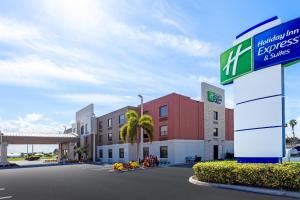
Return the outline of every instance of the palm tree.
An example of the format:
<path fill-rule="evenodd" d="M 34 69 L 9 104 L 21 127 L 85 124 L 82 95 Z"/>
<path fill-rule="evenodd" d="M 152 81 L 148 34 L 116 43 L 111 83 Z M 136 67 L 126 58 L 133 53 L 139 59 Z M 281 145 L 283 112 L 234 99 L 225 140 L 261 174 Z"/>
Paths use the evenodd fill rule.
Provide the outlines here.
<path fill-rule="evenodd" d="M 297 121 L 294 119 L 293 119 L 289 121 L 289 125 L 290 125 L 292 129 L 293 139 L 293 143 L 295 143 L 295 134 L 294 129 L 297 124 Z"/>
<path fill-rule="evenodd" d="M 78 159 L 81 160 L 81 156 L 85 153 L 86 153 L 86 149 L 83 147 L 77 147 L 75 148 L 75 152 L 78 156 Z"/>
<path fill-rule="evenodd" d="M 153 138 L 153 134 L 154 130 L 153 125 L 153 121 L 151 116 L 146 114 L 139 118 L 137 112 L 133 110 L 128 110 L 126 113 L 127 123 L 124 124 L 121 128 L 120 132 L 121 140 L 125 142 L 129 142 L 132 144 L 137 143 L 137 158 L 138 162 L 140 158 L 139 159 L 140 146 L 138 140 L 138 130 L 139 128 L 143 128 L 144 132 L 148 137 L 150 142 L 152 142 Z"/>

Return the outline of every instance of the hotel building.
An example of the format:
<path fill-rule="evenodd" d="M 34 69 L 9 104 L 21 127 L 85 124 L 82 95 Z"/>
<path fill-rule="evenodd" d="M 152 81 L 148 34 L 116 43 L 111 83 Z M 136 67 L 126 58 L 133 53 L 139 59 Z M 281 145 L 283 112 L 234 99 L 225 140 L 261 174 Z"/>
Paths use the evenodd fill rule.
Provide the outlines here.
<path fill-rule="evenodd" d="M 154 140 L 150 143 L 148 138 L 144 137 L 141 147 L 143 156 L 154 155 L 160 159 L 173 164 L 185 163 L 187 157 L 200 157 L 204 160 L 224 159 L 227 153 L 233 153 L 233 110 L 225 107 L 225 101 L 224 90 L 206 83 L 201 83 L 201 100 L 194 100 L 186 96 L 174 93 L 152 100 L 143 104 L 144 114 L 152 115 L 154 126 Z M 136 144 L 123 143 L 120 138 L 120 128 L 126 121 L 125 113 L 129 110 L 136 110 L 140 115 L 140 105 L 136 107 L 125 107 L 102 116 L 93 118 L 94 114 L 91 105 L 76 113 L 82 114 L 85 113 L 85 117 L 76 116 L 85 120 L 83 123 L 79 120 L 76 127 L 80 128 L 81 144 L 87 147 L 87 157 L 92 159 L 93 151 L 93 140 L 95 140 L 96 149 L 95 154 L 98 161 L 111 163 L 116 162 L 126 162 L 137 159 L 137 151 Z M 90 134 L 88 129 L 93 130 Z M 95 127 L 88 127 L 89 124 Z"/>

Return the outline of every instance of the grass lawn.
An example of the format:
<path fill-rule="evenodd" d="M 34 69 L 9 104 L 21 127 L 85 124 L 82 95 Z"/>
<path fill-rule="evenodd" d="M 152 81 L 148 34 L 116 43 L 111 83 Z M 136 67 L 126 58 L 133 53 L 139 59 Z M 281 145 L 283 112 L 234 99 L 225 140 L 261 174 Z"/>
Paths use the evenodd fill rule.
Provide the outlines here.
<path fill-rule="evenodd" d="M 18 157 L 16 158 L 9 158 L 6 160 L 11 161 L 22 161 L 26 159 L 23 157 Z"/>
<path fill-rule="evenodd" d="M 24 161 L 25 159 L 25 157 L 18 157 L 16 158 L 9 158 L 6 160 L 11 161 Z M 53 159 L 56 159 L 57 156 L 55 155 L 53 156 L 43 156 L 39 159 L 51 159 L 49 160 Z"/>

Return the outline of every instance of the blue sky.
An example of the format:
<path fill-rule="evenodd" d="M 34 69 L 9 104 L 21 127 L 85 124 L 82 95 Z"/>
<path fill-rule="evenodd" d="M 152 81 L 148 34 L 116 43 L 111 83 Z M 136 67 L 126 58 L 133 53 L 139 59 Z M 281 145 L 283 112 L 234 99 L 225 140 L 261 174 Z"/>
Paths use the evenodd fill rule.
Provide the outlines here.
<path fill-rule="evenodd" d="M 105 0 L 101 1 L 91 0 L 65 0 L 33 1 L 12 0 L 0 2 L 0 89 L 2 98 L 0 98 L 0 131 L 42 131 L 46 132 L 63 130 L 63 126 L 69 126 L 74 119 L 76 111 L 91 102 L 95 103 L 96 116 L 127 105 L 138 105 L 137 93 L 143 94 L 146 101 L 173 92 L 183 94 L 200 100 L 200 82 L 205 81 L 219 86 L 219 54 L 231 46 L 235 36 L 250 27 L 275 15 L 286 21 L 299 17 L 300 2 L 296 0 L 284 1 L 252 1 L 247 3 L 240 1 L 173 1 L 139 1 Z M 300 63 L 286 69 L 286 119 L 296 118 L 300 120 L 300 82 L 298 81 L 300 73 Z M 225 86 L 226 94 L 226 105 L 233 107 L 232 86 Z M 300 137 L 300 127 L 297 131 Z"/>

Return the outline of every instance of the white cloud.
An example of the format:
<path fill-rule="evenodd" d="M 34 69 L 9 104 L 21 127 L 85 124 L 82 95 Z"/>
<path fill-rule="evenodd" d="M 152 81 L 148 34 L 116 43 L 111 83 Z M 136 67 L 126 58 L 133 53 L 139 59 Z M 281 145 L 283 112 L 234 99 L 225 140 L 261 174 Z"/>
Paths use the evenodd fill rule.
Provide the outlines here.
<path fill-rule="evenodd" d="M 24 120 L 30 122 L 35 122 L 43 119 L 43 115 L 41 114 L 35 113 L 31 113 L 26 115 Z"/>
<path fill-rule="evenodd" d="M 128 103 L 136 102 L 136 98 L 129 96 L 116 95 L 104 94 L 97 94 L 93 93 L 91 94 L 85 94 L 81 93 L 83 94 L 71 94 L 53 95 L 53 96 L 62 100 L 70 102 L 85 103 L 97 103 L 97 105 L 105 105 L 124 104 L 125 107 Z"/>
<path fill-rule="evenodd" d="M 219 79 L 216 77 L 200 76 L 191 75 L 190 74 L 189 79 L 198 83 L 199 85 L 201 82 L 205 82 L 207 83 L 218 86 L 219 84 Z"/>
<path fill-rule="evenodd" d="M 64 126 L 66 125 L 52 120 L 39 113 L 29 113 L 24 116 L 24 117 L 20 116 L 16 119 L 4 120 L 0 118 L 0 130 L 5 133 L 6 132 L 15 132 L 24 133 L 28 132 L 45 133 L 55 133 L 64 131 Z"/>
<path fill-rule="evenodd" d="M 75 81 L 92 84 L 100 84 L 101 82 L 94 74 L 68 66 L 59 66 L 48 60 L 44 59 L 40 59 L 36 57 L 27 57 L 14 60 L 8 60 L 10 61 L 2 60 L 0 61 L 0 65 L 1 77 L 0 82 L 5 83 L 9 83 L 23 85 L 27 85 L 35 87 L 46 87 L 52 84 L 52 81 L 56 79 L 60 80 L 69 81 Z"/>
<path fill-rule="evenodd" d="M 63 1 L 55 0 L 53 1 L 46 1 L 41 3 L 41 8 L 45 10 L 53 21 L 59 21 L 59 25 L 69 34 L 82 42 L 87 42 L 94 45 L 102 45 L 108 41 L 113 41 L 123 43 L 128 43 L 132 46 L 137 43 L 133 48 L 141 48 L 141 42 L 145 43 L 150 46 L 165 47 L 180 51 L 193 56 L 198 56 L 211 57 L 219 49 L 216 45 L 180 34 L 178 35 L 153 29 L 148 29 L 146 26 L 142 25 L 133 26 L 128 23 L 124 23 L 114 11 L 118 10 L 119 3 L 115 2 L 111 3 L 107 1 L 83 0 L 74 1 L 68 0 Z M 159 20 L 180 29 L 180 25 L 175 20 L 165 17 L 159 17 Z"/>
<path fill-rule="evenodd" d="M 21 23 L 18 21 L 11 19 L 0 17 L 0 41 L 5 42 L 19 42 L 23 43 L 25 41 L 23 40 L 41 39 L 42 37 L 40 32 L 36 27 L 26 23 Z"/>

